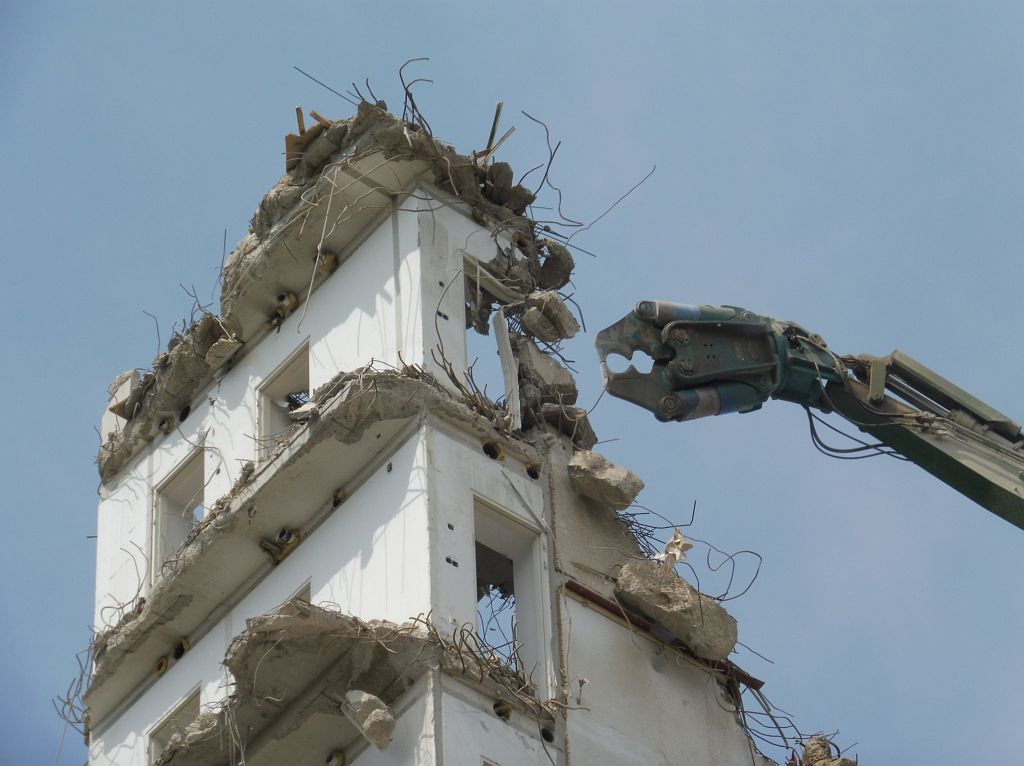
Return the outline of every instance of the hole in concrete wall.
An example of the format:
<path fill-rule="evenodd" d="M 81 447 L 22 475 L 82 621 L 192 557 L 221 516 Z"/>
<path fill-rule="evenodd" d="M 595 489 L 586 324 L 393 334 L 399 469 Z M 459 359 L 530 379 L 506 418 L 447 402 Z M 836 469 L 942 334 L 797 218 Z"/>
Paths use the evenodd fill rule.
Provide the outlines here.
<path fill-rule="evenodd" d="M 191 646 L 190 641 L 186 638 L 182 638 L 175 646 L 172 655 L 174 660 L 179 660 L 184 656 Z"/>
<path fill-rule="evenodd" d="M 156 489 L 154 508 L 155 514 L 154 523 L 155 541 L 153 561 L 155 576 L 160 570 L 160 566 L 179 549 L 190 531 L 205 518 L 207 508 L 203 505 L 205 482 L 205 449 L 199 448 L 190 456 Z"/>
<path fill-rule="evenodd" d="M 184 422 L 187 418 L 191 412 L 191 408 L 188 404 L 179 411 L 178 420 L 180 422 Z"/>
<path fill-rule="evenodd" d="M 183 730 L 198 717 L 200 710 L 200 693 L 198 687 L 189 696 L 158 723 L 151 731 L 149 737 L 149 763 L 154 765 L 168 745 L 173 735 Z"/>
<path fill-rule="evenodd" d="M 154 670 L 157 676 L 162 676 L 168 669 L 170 665 L 170 656 L 161 656 L 156 662 L 154 666 Z"/>
<path fill-rule="evenodd" d="M 541 470 L 539 465 L 535 463 L 530 463 L 526 468 L 526 472 L 529 477 L 534 480 L 539 479 L 541 474 Z"/>
<path fill-rule="evenodd" d="M 510 704 L 504 700 L 496 700 L 492 707 L 493 711 L 497 717 L 504 721 L 510 721 L 512 709 Z"/>
<path fill-rule="evenodd" d="M 485 440 L 482 444 L 482 452 L 490 458 L 496 460 L 503 460 L 504 454 L 500 444 L 493 440 Z"/>
<path fill-rule="evenodd" d="M 554 741 L 554 734 L 550 729 L 546 727 L 541 727 L 540 732 L 542 737 L 546 742 L 550 743 Z"/>
<path fill-rule="evenodd" d="M 288 441 L 299 425 L 293 414 L 310 401 L 309 364 L 308 345 L 304 345 L 272 374 L 260 389 L 258 402 L 259 416 L 258 459 L 265 460 L 272 456 L 280 446 Z"/>

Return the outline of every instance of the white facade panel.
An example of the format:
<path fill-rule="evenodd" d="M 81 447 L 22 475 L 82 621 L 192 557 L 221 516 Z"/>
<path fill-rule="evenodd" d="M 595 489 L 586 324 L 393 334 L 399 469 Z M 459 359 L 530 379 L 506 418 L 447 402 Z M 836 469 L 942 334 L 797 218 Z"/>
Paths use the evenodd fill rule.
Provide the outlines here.
<path fill-rule="evenodd" d="M 567 723 L 570 752 L 577 763 L 620 763 L 671 766 L 690 763 L 705 766 L 748 766 L 754 761 L 749 740 L 737 722 L 733 704 L 709 672 L 637 631 L 633 631 L 571 598 L 564 599 L 569 679 L 586 678 L 579 709 L 570 710 Z"/>
<path fill-rule="evenodd" d="M 498 766 L 551 766 L 559 754 L 553 749 L 545 753 L 545 746 L 539 736 L 529 736 L 517 727 L 498 718 L 491 712 L 470 703 L 447 691 L 442 696 L 443 720 L 442 729 L 444 766 L 484 766 L 489 763 Z"/>
<path fill-rule="evenodd" d="M 299 309 L 281 326 L 281 335 L 310 338 L 310 369 L 311 385 L 314 390 L 330 380 L 340 371 L 351 371 L 368 364 L 373 360 L 389 365 L 397 365 L 397 316 L 400 311 L 396 272 L 396 247 L 392 219 L 388 218 L 357 248 L 317 290 L 307 304 L 303 295 Z"/>
<path fill-rule="evenodd" d="M 199 685 L 202 707 L 224 700 L 231 691 L 222 662 L 231 641 L 245 629 L 245 620 L 271 611 L 310 582 L 313 603 L 336 604 L 346 612 L 367 619 L 387 619 L 400 623 L 430 610 L 427 537 L 427 505 L 423 487 L 425 450 L 421 431 L 401 445 L 387 461 L 303 543 L 224 616 L 178 661 L 108 727 L 92 735 L 92 765 L 144 763 L 149 730 Z"/>
<path fill-rule="evenodd" d="M 398 365 L 398 320 L 403 315 L 415 326 L 420 312 L 419 256 L 416 212 L 398 213 L 397 223 L 387 218 L 317 290 L 310 301 L 304 302 L 275 330 L 247 348 L 225 374 L 193 402 L 192 412 L 171 434 L 155 439 L 104 491 L 98 514 L 95 624 L 99 629 L 113 624 L 121 612 L 117 605 L 130 604 L 137 595 L 147 595 L 152 576 L 145 573 L 158 571 L 160 562 L 155 561 L 152 528 L 153 490 L 201 445 L 206 450 L 205 506 L 229 492 L 244 462 L 259 460 L 259 390 L 266 380 L 304 345 L 308 345 L 311 392 L 342 371 L 351 371 L 375 361 L 391 367 Z M 422 363 L 422 344 L 404 349 L 403 358 L 410 363 Z M 394 236 L 401 228 L 406 246 L 398 246 Z M 401 274 L 402 296 L 398 295 L 396 269 Z M 136 567 L 143 576 L 143 583 L 136 576 Z"/>

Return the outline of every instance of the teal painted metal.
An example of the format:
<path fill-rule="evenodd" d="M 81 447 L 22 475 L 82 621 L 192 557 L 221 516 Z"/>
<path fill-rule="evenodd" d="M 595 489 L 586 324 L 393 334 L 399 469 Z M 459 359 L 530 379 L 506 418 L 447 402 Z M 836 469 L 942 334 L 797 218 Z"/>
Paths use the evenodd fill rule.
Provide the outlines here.
<path fill-rule="evenodd" d="M 822 382 L 841 378 L 832 355 L 821 338 L 792 323 L 782 323 L 738 307 L 676 304 L 657 301 L 641 301 L 633 312 L 597 335 L 596 343 L 609 393 L 651 410 L 660 420 L 686 420 L 729 412 L 752 412 L 772 397 L 821 407 Z M 651 373 L 639 373 L 633 365 L 620 374 L 608 371 L 607 358 L 615 353 L 630 360 L 638 350 L 654 360 Z"/>
<path fill-rule="evenodd" d="M 1018 424 L 907 355 L 897 351 L 887 357 L 840 357 L 831 352 L 821 337 L 795 324 L 778 321 L 738 307 L 677 304 L 657 301 L 640 301 L 629 315 L 599 333 L 595 341 L 608 393 L 647 408 L 661 421 L 682 421 L 731 412 L 747 413 L 757 410 L 771 397 L 839 414 L 979 504 L 1024 529 L 1024 437 Z M 654 360 L 650 373 L 640 373 L 633 364 L 620 373 L 609 371 L 608 358 L 616 354 L 630 360 L 639 351 Z"/>

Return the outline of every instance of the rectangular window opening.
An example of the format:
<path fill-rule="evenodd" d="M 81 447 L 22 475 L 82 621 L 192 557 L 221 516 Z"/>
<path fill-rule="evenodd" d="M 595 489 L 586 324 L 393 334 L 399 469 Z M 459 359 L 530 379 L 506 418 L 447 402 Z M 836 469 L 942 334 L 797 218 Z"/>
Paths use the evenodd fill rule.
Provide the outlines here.
<path fill-rule="evenodd" d="M 200 710 L 200 693 L 198 688 L 151 730 L 149 738 L 149 763 L 154 765 L 169 745 L 171 739 L 176 733 L 181 732 L 199 716 Z"/>
<path fill-rule="evenodd" d="M 467 347 L 466 370 L 463 376 L 467 384 L 484 394 L 491 402 L 499 402 L 504 400 L 506 394 L 503 374 L 494 327 L 486 336 L 470 328 L 466 333 Z"/>
<path fill-rule="evenodd" d="M 477 541 L 475 545 L 477 598 L 476 611 L 476 624 L 477 632 L 486 651 L 517 670 L 522 670 L 517 644 L 517 626 L 514 563 L 510 558 Z"/>
<path fill-rule="evenodd" d="M 528 679 L 532 679 L 541 664 L 544 644 L 541 613 L 542 593 L 539 553 L 539 533 L 478 500 L 474 512 L 475 536 L 476 629 L 483 654 L 498 660 Z"/>
<path fill-rule="evenodd" d="M 189 534 L 207 516 L 204 504 L 204 494 L 206 478 L 205 467 L 205 449 L 199 448 L 189 457 L 155 490 L 155 521 L 154 574 L 158 574 L 162 564 L 179 550 Z"/>
<path fill-rule="evenodd" d="M 310 402 L 309 353 L 305 345 L 261 386 L 259 398 L 259 460 L 267 460 L 275 454 L 288 442 L 299 426 L 303 407 Z"/>

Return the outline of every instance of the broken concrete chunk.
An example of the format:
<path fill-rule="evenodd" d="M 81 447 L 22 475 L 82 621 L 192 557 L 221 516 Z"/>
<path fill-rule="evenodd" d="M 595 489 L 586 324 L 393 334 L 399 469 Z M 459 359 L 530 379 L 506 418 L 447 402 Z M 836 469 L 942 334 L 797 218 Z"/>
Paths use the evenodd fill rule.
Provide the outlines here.
<path fill-rule="evenodd" d="M 329 129 L 309 143 L 303 151 L 300 163 L 300 172 L 304 175 L 311 175 L 317 172 L 340 147 L 340 139 L 337 131 L 332 135 Z"/>
<path fill-rule="evenodd" d="M 129 420 L 117 433 L 109 434 L 100 449 L 98 460 L 101 478 L 104 482 L 116 474 L 127 461 L 160 432 L 167 433 L 174 428 L 200 388 L 211 379 L 212 370 L 205 358 L 211 348 L 226 335 L 224 326 L 213 314 L 206 314 L 185 331 L 180 342 L 174 345 L 170 352 L 162 353 L 155 364 L 155 371 L 146 375 L 128 398 L 124 408 Z"/>
<path fill-rule="evenodd" d="M 486 177 L 486 188 L 489 189 L 491 198 L 499 204 L 504 204 L 509 193 L 513 185 L 514 177 L 514 173 L 510 164 L 505 162 L 495 162 L 488 167 Z"/>
<path fill-rule="evenodd" d="M 575 266 L 575 261 L 567 247 L 549 239 L 543 242 L 546 252 L 546 256 L 542 266 L 539 278 L 539 286 L 544 289 L 551 290 L 557 290 L 568 284 Z"/>
<path fill-rule="evenodd" d="M 264 197 L 254 215 L 250 224 L 250 231 L 259 239 L 265 239 L 274 225 L 282 216 L 299 202 L 304 187 L 290 175 L 284 175 Z"/>
<path fill-rule="evenodd" d="M 343 713 L 359 730 L 369 742 L 381 750 L 385 750 L 392 739 L 396 723 L 395 716 L 389 707 L 378 696 L 359 690 L 352 690 L 346 694 L 340 706 Z"/>
<path fill-rule="evenodd" d="M 511 210 L 513 214 L 520 216 L 524 214 L 529 206 L 536 198 L 533 192 L 521 184 L 517 184 L 508 193 L 508 197 L 504 204 L 507 207 Z"/>
<path fill-rule="evenodd" d="M 177 752 L 187 751 L 198 744 L 213 736 L 219 722 L 218 717 L 215 713 L 205 712 L 190 722 L 181 730 L 173 734 L 169 739 L 165 751 L 156 759 L 155 764 L 161 766 L 172 762 Z"/>
<path fill-rule="evenodd" d="M 552 291 L 540 291 L 527 296 L 526 307 L 522 315 L 522 327 L 531 335 L 545 342 L 552 342 L 573 337 L 579 330 L 578 322 L 559 295 Z"/>
<path fill-rule="evenodd" d="M 800 766 L 856 766 L 856 761 L 839 756 L 833 757 L 833 749 L 838 750 L 829 739 L 823 736 L 813 736 L 804 746 L 804 752 L 800 762 Z"/>
<path fill-rule="evenodd" d="M 531 339 L 520 335 L 511 335 L 510 340 L 514 354 L 519 364 L 520 382 L 532 382 L 537 388 L 540 398 L 544 401 L 569 405 L 574 405 L 578 398 L 578 390 L 576 382 L 571 373 L 552 356 L 541 351 Z"/>
<path fill-rule="evenodd" d="M 644 488 L 644 482 L 638 477 L 626 468 L 615 465 L 598 453 L 587 451 L 577 451 L 568 464 L 568 472 L 573 488 L 577 493 L 610 507 L 617 511 L 622 510 L 633 504 L 637 494 Z"/>
<path fill-rule="evenodd" d="M 631 561 L 621 568 L 616 586 L 616 595 L 628 606 L 639 611 L 675 635 L 697 655 L 710 660 L 725 660 L 733 649 L 737 640 L 737 623 L 718 602 L 700 593 L 673 570 L 666 570 L 656 563 L 649 561 Z"/>
<path fill-rule="evenodd" d="M 555 404 L 546 403 L 541 406 L 541 416 L 545 422 L 555 427 L 562 433 L 569 437 L 577 447 L 587 450 L 591 449 L 597 442 L 597 437 L 589 422 L 587 411 L 581 408 L 572 406 L 562 406 Z"/>
<path fill-rule="evenodd" d="M 347 121 L 334 121 L 327 130 L 325 134 L 326 139 L 336 147 L 340 147 L 347 135 L 349 129 L 349 125 Z"/>
<path fill-rule="evenodd" d="M 135 369 L 119 374 L 108 389 L 108 406 L 103 414 L 101 422 L 101 433 L 105 439 L 111 434 L 117 432 L 124 421 L 130 420 L 136 412 L 129 409 L 130 402 L 134 402 L 137 408 L 143 385 L 143 379 L 140 371 Z"/>
<path fill-rule="evenodd" d="M 206 353 L 206 361 L 212 370 L 216 369 L 233 357 L 243 344 L 241 341 L 233 337 L 225 337 L 215 342 Z"/>

